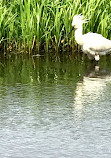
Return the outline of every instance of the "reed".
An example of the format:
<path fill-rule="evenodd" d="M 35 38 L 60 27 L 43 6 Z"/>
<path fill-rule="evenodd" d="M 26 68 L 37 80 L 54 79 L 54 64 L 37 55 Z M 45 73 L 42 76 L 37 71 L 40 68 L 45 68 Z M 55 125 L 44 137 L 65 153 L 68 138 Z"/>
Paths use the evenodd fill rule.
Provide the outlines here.
<path fill-rule="evenodd" d="M 23 49 L 31 53 L 35 50 L 38 54 L 41 49 L 45 49 L 47 52 L 49 49 L 53 49 L 58 52 L 61 46 L 64 50 L 68 47 L 73 48 L 75 44 L 74 38 L 74 34 L 73 32 L 62 46 L 60 40 L 70 31 L 71 27 L 72 19 L 74 15 L 82 13 L 89 21 L 84 27 L 84 33 L 89 31 L 101 33 L 105 37 L 110 39 L 111 35 L 110 28 L 111 30 L 111 2 L 108 0 L 74 0 L 51 0 L 53 1 L 47 0 L 14 0 L 16 1 L 8 0 L 10 1 L 5 0 L 1 0 L 0 5 L 0 47 L 6 44 L 8 49 L 10 46 L 18 48 Z"/>

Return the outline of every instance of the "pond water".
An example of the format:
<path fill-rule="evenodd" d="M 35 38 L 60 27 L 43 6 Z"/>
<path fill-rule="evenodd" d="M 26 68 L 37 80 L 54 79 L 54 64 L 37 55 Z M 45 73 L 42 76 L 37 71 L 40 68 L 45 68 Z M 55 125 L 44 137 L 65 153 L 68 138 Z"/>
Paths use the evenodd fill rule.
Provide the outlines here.
<path fill-rule="evenodd" d="M 92 63 L 85 57 L 78 56 L 76 57 L 71 55 L 59 57 L 43 56 L 34 56 L 32 57 L 20 55 L 12 55 L 5 57 L 0 56 L 0 157 L 3 158 L 106 158 L 111 158 L 111 61 L 111 57 L 102 58 L 99 64 Z"/>

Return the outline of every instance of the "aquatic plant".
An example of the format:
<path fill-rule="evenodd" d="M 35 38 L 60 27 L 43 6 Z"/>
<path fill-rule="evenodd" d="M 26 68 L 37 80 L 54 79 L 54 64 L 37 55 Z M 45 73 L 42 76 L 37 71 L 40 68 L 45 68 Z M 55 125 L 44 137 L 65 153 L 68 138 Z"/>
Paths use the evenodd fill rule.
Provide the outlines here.
<path fill-rule="evenodd" d="M 82 13 L 89 21 L 85 26 L 83 31 L 86 32 L 91 31 L 101 33 L 105 37 L 110 38 L 111 20 L 111 2 L 108 0 L 83 0 L 85 1 L 79 0 L 52 0 L 53 1 L 47 0 L 14 0 L 16 1 L 8 0 L 10 1 L 5 0 L 1 0 L 0 5 L 0 48 L 5 48 L 10 51 L 14 48 L 27 51 L 27 52 L 32 53 L 34 49 L 38 54 L 41 48 L 47 51 L 52 48 L 57 52 L 61 47 L 63 51 L 68 48 L 73 48 L 74 51 L 75 39 L 74 41 L 73 32 L 68 40 L 61 46 L 61 39 L 68 33 L 71 28 L 72 19 L 74 15 Z"/>

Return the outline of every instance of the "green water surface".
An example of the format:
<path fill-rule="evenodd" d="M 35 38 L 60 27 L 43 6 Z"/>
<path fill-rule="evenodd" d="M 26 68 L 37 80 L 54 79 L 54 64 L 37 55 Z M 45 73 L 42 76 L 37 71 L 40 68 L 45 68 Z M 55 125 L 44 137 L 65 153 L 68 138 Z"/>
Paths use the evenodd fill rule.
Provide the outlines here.
<path fill-rule="evenodd" d="M 4 57 L 0 55 L 0 157 L 7 158 L 103 158 L 105 157 L 110 158 L 111 154 L 111 82 L 111 67 L 110 56 L 106 58 L 102 58 L 99 64 L 92 63 L 85 57 L 78 56 L 76 57 L 72 55 L 62 56 L 42 56 L 16 55 L 12 54 Z"/>

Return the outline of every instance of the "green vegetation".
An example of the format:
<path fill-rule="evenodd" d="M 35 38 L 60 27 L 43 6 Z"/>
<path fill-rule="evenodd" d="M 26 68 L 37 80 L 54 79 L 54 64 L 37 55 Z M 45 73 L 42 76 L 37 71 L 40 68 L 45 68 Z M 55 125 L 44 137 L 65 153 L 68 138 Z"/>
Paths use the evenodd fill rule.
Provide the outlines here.
<path fill-rule="evenodd" d="M 71 27 L 72 19 L 74 15 L 82 13 L 85 17 L 85 18 L 89 19 L 89 23 L 85 24 L 84 31 L 85 32 L 91 31 L 101 33 L 105 37 L 110 38 L 111 32 L 110 34 L 111 24 L 111 1 L 109 0 L 54 0 L 0 0 L 0 48 L 10 50 L 12 49 L 27 50 L 30 54 L 34 49 L 38 54 L 40 49 L 45 49 L 46 52 L 50 49 L 57 51 L 61 49 L 64 50 L 68 48 L 74 49 L 75 44 L 74 43 L 74 31 L 71 35 L 70 38 L 66 40 L 66 41 L 62 46 L 60 42 L 63 37 L 70 31 Z"/>

